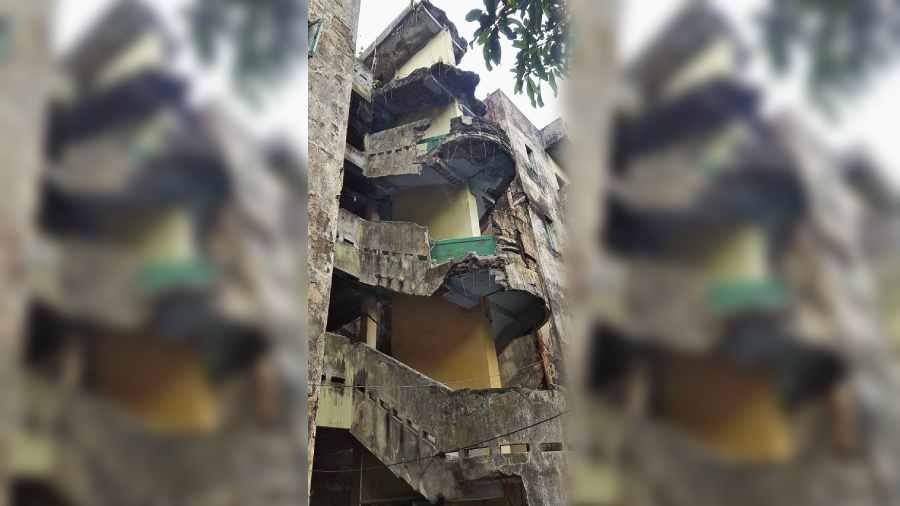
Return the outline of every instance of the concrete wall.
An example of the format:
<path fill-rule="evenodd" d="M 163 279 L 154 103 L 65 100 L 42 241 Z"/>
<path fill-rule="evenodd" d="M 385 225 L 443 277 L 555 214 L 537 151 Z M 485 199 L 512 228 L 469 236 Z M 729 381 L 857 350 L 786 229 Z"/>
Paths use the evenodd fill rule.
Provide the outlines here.
<path fill-rule="evenodd" d="M 543 340 L 553 368 L 552 373 L 555 377 L 562 365 L 562 351 L 568 336 L 568 317 L 563 292 L 563 284 L 565 273 L 562 254 L 565 249 L 566 235 L 561 206 L 562 201 L 556 176 L 555 164 L 543 148 L 541 133 L 516 107 L 505 94 L 498 90 L 490 95 L 485 101 L 488 107 L 488 118 L 498 123 L 508 134 L 516 162 L 517 177 L 511 186 L 516 193 L 511 197 L 522 204 L 513 210 L 518 216 L 517 221 L 529 237 L 525 239 L 533 244 L 532 254 L 541 280 L 543 293 L 551 311 L 551 320 L 539 338 Z M 552 223 L 552 231 L 558 251 L 554 251 L 544 223 L 548 218 Z M 531 149 L 534 162 L 532 170 L 528 170 L 529 160 L 526 148 Z M 526 197 L 522 202 L 520 196 Z"/>
<path fill-rule="evenodd" d="M 666 422 L 690 435 L 715 454 L 737 461 L 783 461 L 793 456 L 795 450 L 791 422 L 788 416 L 780 406 L 773 374 L 764 370 L 747 368 L 722 358 L 712 356 L 670 355 L 661 363 L 662 409 Z"/>
<path fill-rule="evenodd" d="M 737 230 L 713 251 L 708 266 L 709 282 L 724 281 L 760 281 L 768 279 L 770 273 L 768 255 L 768 236 L 760 227 L 746 226 Z"/>
<path fill-rule="evenodd" d="M 0 96 L 0 107 L 6 119 L 0 127 L 0 164 L 3 168 L 0 178 L 0 286 L 5 298 L 0 310 L 0 404 L 3 408 L 0 412 L 0 486 L 5 489 L 10 467 L 10 451 L 13 435 L 20 416 L 20 364 L 24 310 L 28 292 L 26 247 L 32 236 L 32 215 L 34 210 L 38 176 L 42 161 L 44 107 L 52 74 L 49 28 L 51 20 L 51 2 L 46 0 L 23 2 L 15 0 L 0 0 L 0 15 L 7 23 L 7 45 L 0 56 L 0 80 L 3 84 L 3 92 Z M 0 506 L 7 506 L 9 497 L 0 493 Z"/>
<path fill-rule="evenodd" d="M 733 43 L 729 40 L 722 38 L 702 51 L 683 67 L 677 71 L 663 87 L 663 98 L 670 98 L 701 84 L 705 81 L 734 74 L 738 67 L 737 54 Z"/>
<path fill-rule="evenodd" d="M 430 67 L 436 63 L 444 63 L 450 65 L 455 65 L 456 60 L 454 54 L 452 37 L 449 31 L 443 30 L 436 35 L 419 51 L 414 55 L 398 69 L 394 78 L 399 79 L 405 77 L 417 69 L 424 67 Z"/>
<path fill-rule="evenodd" d="M 342 185 L 347 123 L 353 75 L 355 35 L 359 12 L 359 0 L 310 0 L 309 5 L 309 20 L 324 22 L 315 55 L 309 59 L 309 181 L 308 289 L 309 383 L 318 383 L 322 370 L 322 337 L 327 319 L 333 263 L 334 240 L 338 213 L 338 199 Z M 308 459 L 311 470 L 314 448 L 317 389 L 311 386 L 308 392 Z"/>
<path fill-rule="evenodd" d="M 433 241 L 438 240 L 481 236 L 479 224 L 477 206 L 474 195 L 465 187 L 453 187 L 444 185 L 436 186 L 418 187 L 399 191 L 393 195 L 393 220 L 413 222 L 427 227 L 429 239 Z"/>
<path fill-rule="evenodd" d="M 156 32 L 152 32 L 145 35 L 128 48 L 124 54 L 120 55 L 105 66 L 96 81 L 95 86 L 99 88 L 119 81 L 143 70 L 160 66 L 167 59 L 167 50 L 164 39 Z"/>
<path fill-rule="evenodd" d="M 496 350 L 492 336 L 490 322 L 480 307 L 468 310 L 449 302 L 440 296 L 423 297 L 398 294 L 393 297 L 391 349 L 393 357 L 420 372 L 455 389 L 468 388 L 497 388 L 501 386 Z"/>
<path fill-rule="evenodd" d="M 191 345 L 167 343 L 156 337 L 112 335 L 91 336 L 92 348 L 88 358 L 91 364 L 91 390 L 121 407 L 142 425 L 152 430 L 183 433 L 211 431 L 220 423 L 220 395 L 208 380 L 202 356 Z"/>

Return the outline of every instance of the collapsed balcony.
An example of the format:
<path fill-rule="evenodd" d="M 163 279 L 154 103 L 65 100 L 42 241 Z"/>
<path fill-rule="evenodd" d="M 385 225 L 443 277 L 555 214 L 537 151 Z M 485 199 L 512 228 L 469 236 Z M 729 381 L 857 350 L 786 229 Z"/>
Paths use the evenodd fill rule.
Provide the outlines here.
<path fill-rule="evenodd" d="M 455 101 L 459 103 L 464 113 L 471 116 L 484 116 L 486 112 L 486 105 L 475 97 L 474 92 L 481 78 L 476 73 L 458 69 L 454 66 L 439 62 L 429 67 L 419 68 L 403 78 L 392 81 L 372 91 L 373 116 L 372 121 L 372 132 L 379 132 L 397 124 L 399 120 L 408 115 L 448 105 Z"/>
<path fill-rule="evenodd" d="M 444 11 L 427 0 L 406 7 L 382 33 L 363 53 L 360 57 L 366 67 L 371 69 L 374 78 L 384 83 L 392 81 L 399 69 L 421 50 L 436 36 L 447 36 L 452 47 L 452 63 L 458 64 L 466 52 L 467 43 L 458 33 L 456 26 L 450 21 Z"/>
<path fill-rule="evenodd" d="M 613 183 L 610 196 L 607 201 L 607 222 L 603 235 L 606 246 L 614 253 L 625 257 L 687 259 L 701 255 L 708 245 L 744 226 L 755 226 L 763 230 L 772 243 L 773 253 L 781 250 L 789 240 L 794 226 L 808 211 L 807 193 L 803 184 L 795 174 L 782 165 L 773 165 L 770 160 L 745 160 L 735 164 L 719 168 L 714 175 L 695 187 L 685 188 L 677 200 L 683 204 L 658 204 L 653 193 L 648 191 L 643 181 L 620 180 Z"/>
<path fill-rule="evenodd" d="M 412 122 L 399 127 L 369 135 L 367 139 L 367 162 L 362 174 L 392 191 L 435 185 L 466 186 L 476 197 L 479 221 L 488 214 L 516 174 L 515 163 L 508 137 L 504 131 L 493 122 L 472 116 L 453 117 L 450 123 L 449 133 L 430 137 L 424 136 L 434 120 L 426 119 Z"/>
<path fill-rule="evenodd" d="M 259 324 L 261 300 L 241 282 L 256 265 L 235 262 L 248 246 L 230 217 L 247 197 L 232 182 L 243 176 L 228 163 L 230 153 L 217 149 L 221 145 L 198 117 L 180 110 L 182 96 L 166 77 L 162 82 L 139 75 L 135 80 L 94 94 L 56 113 L 49 147 L 55 163 L 43 178 L 38 216 L 41 238 L 35 245 L 34 294 L 28 365 L 39 371 L 72 345 L 91 362 L 84 385 L 90 391 L 117 404 L 143 424 L 162 431 L 210 431 L 220 425 L 221 382 L 253 367 L 270 345 L 271 337 Z M 242 170 L 250 166 L 244 155 Z M 258 220 L 256 226 L 270 226 Z"/>
<path fill-rule="evenodd" d="M 539 293 L 506 257 L 510 254 L 498 249 L 495 239 L 491 236 L 430 242 L 427 228 L 421 225 L 405 222 L 374 222 L 363 219 L 341 208 L 335 247 L 335 269 L 353 277 L 361 284 L 388 290 L 395 293 L 419 296 L 436 295 L 461 308 L 473 309 L 486 302 L 493 336 L 499 353 L 514 339 L 534 331 L 545 323 L 549 317 L 549 309 Z"/>
<path fill-rule="evenodd" d="M 625 172 L 636 159 L 647 156 L 721 128 L 736 120 L 754 124 L 753 113 L 760 99 L 759 93 L 752 88 L 733 79 L 725 78 L 698 86 L 680 97 L 655 105 L 636 117 L 619 117 L 614 133 L 613 160 L 613 170 L 617 173 Z"/>

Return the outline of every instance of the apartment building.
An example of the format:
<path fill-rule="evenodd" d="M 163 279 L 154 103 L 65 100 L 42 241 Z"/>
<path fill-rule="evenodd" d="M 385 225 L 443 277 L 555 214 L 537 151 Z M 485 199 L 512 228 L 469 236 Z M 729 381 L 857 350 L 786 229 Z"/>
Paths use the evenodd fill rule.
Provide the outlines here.
<path fill-rule="evenodd" d="M 311 222 L 325 216 L 313 229 L 312 255 L 333 265 L 311 264 L 310 277 L 320 276 L 329 286 L 311 286 L 310 322 L 321 322 L 322 366 L 309 374 L 318 389 L 311 504 L 415 504 L 431 502 L 489 504 L 560 504 L 564 503 L 562 415 L 567 407 L 558 386 L 562 365 L 560 347 L 567 337 L 561 266 L 565 240 L 561 207 L 567 178 L 558 158 L 565 131 L 560 121 L 540 131 L 499 90 L 482 101 L 474 96 L 480 77 L 457 67 L 468 46 L 444 12 L 426 0 L 405 9 L 360 56 L 350 59 L 357 6 L 345 1 L 343 7 L 311 5 L 310 67 L 311 85 Z"/>

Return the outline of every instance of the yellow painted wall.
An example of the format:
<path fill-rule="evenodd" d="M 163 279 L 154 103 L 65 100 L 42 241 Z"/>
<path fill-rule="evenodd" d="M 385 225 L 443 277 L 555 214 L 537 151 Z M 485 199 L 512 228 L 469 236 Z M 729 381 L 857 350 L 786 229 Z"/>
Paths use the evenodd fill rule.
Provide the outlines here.
<path fill-rule="evenodd" d="M 480 307 L 468 311 L 438 296 L 424 297 L 396 294 L 393 299 L 391 349 L 393 357 L 454 389 L 469 388 L 501 388 L 496 349 L 491 333 L 490 323 Z"/>
<path fill-rule="evenodd" d="M 450 65 L 455 65 L 455 59 L 452 38 L 448 30 L 443 30 L 432 38 L 425 46 L 398 69 L 395 76 L 395 79 L 403 78 L 419 68 L 430 67 L 436 63 L 441 62 Z"/>
<path fill-rule="evenodd" d="M 120 55 L 103 68 L 97 81 L 98 86 L 108 86 L 120 80 L 143 70 L 160 66 L 165 61 L 165 48 L 162 38 L 152 33 L 148 33 L 133 44 Z"/>
<path fill-rule="evenodd" d="M 395 193 L 393 200 L 393 220 L 414 222 L 427 227 L 430 241 L 481 236 L 475 196 L 465 187 L 455 188 L 444 185 L 431 186 L 411 188 Z"/>
<path fill-rule="evenodd" d="M 689 62 L 677 73 L 672 77 L 666 85 L 663 95 L 667 97 L 674 97 L 693 87 L 718 77 L 733 74 L 737 67 L 737 61 L 735 51 L 732 43 L 723 38 L 702 51 L 699 55 Z"/>
<path fill-rule="evenodd" d="M 183 209 L 174 209 L 164 213 L 142 230 L 136 246 L 141 259 L 142 263 L 171 262 L 189 261 L 195 258 L 196 253 L 193 235 L 193 226 L 191 218 L 187 211 Z"/>
<path fill-rule="evenodd" d="M 704 356 L 670 355 L 664 358 L 661 381 L 663 410 L 666 421 L 689 434 L 723 457 L 753 461 L 782 461 L 790 458 L 796 451 L 789 417 L 779 406 L 773 374 L 762 370 L 750 370 L 720 357 Z"/>
<path fill-rule="evenodd" d="M 461 116 L 461 112 L 458 103 L 454 100 L 446 106 L 432 110 L 433 114 L 429 116 L 433 119 L 431 124 L 422 137 L 427 138 L 435 136 L 449 134 L 451 130 L 451 119 Z"/>
<path fill-rule="evenodd" d="M 718 244 L 709 261 L 707 272 L 710 282 L 723 281 L 758 281 L 768 279 L 770 274 L 767 250 L 767 238 L 765 232 L 758 226 L 747 226 L 738 230 L 732 235 Z"/>
<path fill-rule="evenodd" d="M 208 381 L 200 355 L 186 345 L 164 344 L 157 338 L 150 336 L 110 336 L 103 335 L 89 337 L 88 383 L 93 392 L 116 403 L 152 429 L 175 432 L 212 430 L 219 425 L 220 396 Z"/>
<path fill-rule="evenodd" d="M 415 111 L 401 117 L 395 124 L 402 125 L 425 119 L 431 119 L 432 121 L 429 127 L 423 134 L 422 139 L 447 134 L 451 132 L 451 120 L 456 117 L 462 116 L 462 112 L 457 100 L 453 100 L 448 105 Z M 420 145 L 421 152 L 425 152 L 425 145 Z"/>

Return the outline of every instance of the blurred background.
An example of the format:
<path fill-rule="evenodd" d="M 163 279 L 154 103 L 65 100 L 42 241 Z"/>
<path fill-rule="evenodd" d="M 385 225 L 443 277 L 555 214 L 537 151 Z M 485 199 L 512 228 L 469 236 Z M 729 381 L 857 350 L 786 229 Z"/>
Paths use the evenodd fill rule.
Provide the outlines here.
<path fill-rule="evenodd" d="M 900 149 L 892 126 L 900 111 L 900 6 L 887 0 L 658 0 L 0 0 L 0 143 L 0 281 L 4 288 L 0 335 L 0 477 L 9 492 L 0 505 L 472 504 L 743 505 L 900 504 L 900 369 Z"/>

